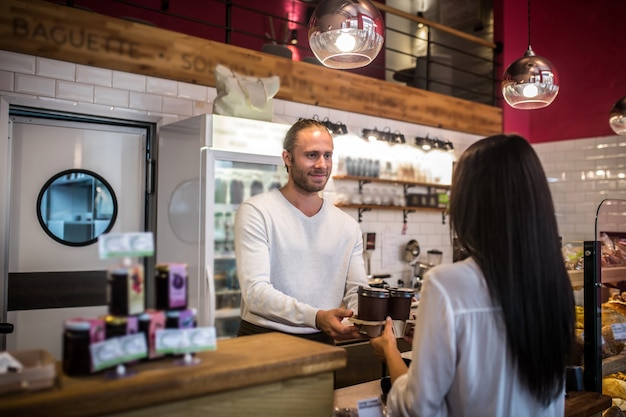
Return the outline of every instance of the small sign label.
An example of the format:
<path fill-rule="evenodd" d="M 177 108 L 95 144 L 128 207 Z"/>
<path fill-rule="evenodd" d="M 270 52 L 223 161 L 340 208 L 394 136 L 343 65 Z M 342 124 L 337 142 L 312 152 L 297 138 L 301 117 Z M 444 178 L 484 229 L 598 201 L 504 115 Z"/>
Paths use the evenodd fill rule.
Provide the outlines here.
<path fill-rule="evenodd" d="M 191 353 L 208 350 L 216 350 L 216 332 L 215 327 L 199 327 L 195 328 L 173 329 L 160 329 L 156 331 L 156 351 L 160 354 L 178 354 Z"/>
<path fill-rule="evenodd" d="M 92 360 L 93 370 L 97 371 L 143 358 L 147 357 L 147 346 L 145 337 L 143 333 L 111 338 L 103 341 L 91 344 L 90 349 Z"/>
<path fill-rule="evenodd" d="M 104 234 L 100 235 L 98 239 L 100 259 L 104 259 L 120 257 L 135 257 L 152 256 L 154 253 L 154 241 L 152 232 L 146 232 L 144 233 L 130 233 Z"/>
<path fill-rule="evenodd" d="M 358 417 L 383 417 L 383 407 L 380 398 L 370 398 L 357 401 Z"/>
<path fill-rule="evenodd" d="M 626 323 L 616 323 L 611 325 L 614 339 L 619 341 L 626 340 Z"/>

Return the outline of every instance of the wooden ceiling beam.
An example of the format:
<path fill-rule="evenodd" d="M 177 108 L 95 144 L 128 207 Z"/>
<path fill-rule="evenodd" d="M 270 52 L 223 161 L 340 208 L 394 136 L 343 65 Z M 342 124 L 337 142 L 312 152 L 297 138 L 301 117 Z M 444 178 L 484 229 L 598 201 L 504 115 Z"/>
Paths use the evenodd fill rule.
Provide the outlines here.
<path fill-rule="evenodd" d="M 214 70 L 217 64 L 222 64 L 239 73 L 256 77 L 279 76 L 281 85 L 276 97 L 285 100 L 457 131 L 481 135 L 502 133 L 502 112 L 500 108 L 472 102 L 420 89 L 308 63 L 296 61 L 259 52 L 86 11 L 36 0 L 3 0 L 0 4 L 0 49 L 81 64 L 215 87 Z"/>

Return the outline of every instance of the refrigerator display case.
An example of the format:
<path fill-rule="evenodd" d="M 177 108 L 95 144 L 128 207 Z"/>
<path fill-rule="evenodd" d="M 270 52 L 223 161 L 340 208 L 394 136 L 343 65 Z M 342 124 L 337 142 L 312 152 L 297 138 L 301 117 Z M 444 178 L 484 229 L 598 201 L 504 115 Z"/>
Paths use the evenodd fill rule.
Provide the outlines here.
<path fill-rule="evenodd" d="M 237 209 L 242 201 L 254 195 L 283 185 L 288 179 L 281 156 L 283 139 L 289 125 L 217 115 L 201 115 L 164 126 L 160 129 L 158 142 L 156 259 L 157 263 L 180 262 L 187 264 L 189 279 L 189 307 L 196 309 L 198 326 L 215 326 L 218 338 L 235 337 L 239 325 L 241 294 L 238 283 L 234 250 L 233 227 Z"/>
<path fill-rule="evenodd" d="M 575 293 L 582 287 L 583 297 L 576 297 L 578 354 L 573 356 L 573 365 L 583 366 L 583 386 L 585 390 L 601 392 L 612 397 L 626 410 L 626 200 L 607 199 L 601 202 L 597 209 L 595 224 L 595 240 L 580 242 L 566 258 L 566 262 L 572 262 L 569 266 L 569 273 Z M 577 251 L 578 255 L 570 255 Z"/>

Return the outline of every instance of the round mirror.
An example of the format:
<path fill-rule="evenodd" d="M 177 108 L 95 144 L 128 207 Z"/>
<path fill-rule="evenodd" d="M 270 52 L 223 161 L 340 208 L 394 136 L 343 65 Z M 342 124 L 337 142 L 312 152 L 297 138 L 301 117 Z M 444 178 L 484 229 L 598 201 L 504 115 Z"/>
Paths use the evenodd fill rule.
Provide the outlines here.
<path fill-rule="evenodd" d="M 37 201 L 37 217 L 44 231 L 52 238 L 60 243 L 71 246 L 85 246 L 96 242 L 99 235 L 110 232 L 115 222 L 118 209 L 116 196 L 112 188 L 106 180 L 96 173 L 81 169 L 73 169 L 58 173 L 48 180 L 40 191 Z"/>

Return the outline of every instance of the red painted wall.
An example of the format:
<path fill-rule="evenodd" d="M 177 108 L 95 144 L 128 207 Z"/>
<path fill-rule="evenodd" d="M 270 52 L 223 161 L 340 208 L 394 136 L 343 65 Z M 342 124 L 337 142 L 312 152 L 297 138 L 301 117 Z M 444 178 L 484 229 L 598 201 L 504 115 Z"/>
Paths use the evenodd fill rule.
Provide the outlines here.
<path fill-rule="evenodd" d="M 297 46 L 287 45 L 292 51 L 294 60 L 315 56 L 310 49 L 308 41 L 308 19 L 315 7 L 316 2 L 308 3 L 297 0 L 236 0 L 230 10 L 230 40 L 227 42 L 227 7 L 225 2 L 216 0 L 166 0 L 167 9 L 163 10 L 163 0 L 128 0 L 124 3 L 113 0 L 73 0 L 74 6 L 112 17 L 138 19 L 161 28 L 198 37 L 231 44 L 253 50 L 260 51 L 264 43 L 272 43 L 272 37 L 281 45 L 293 29 L 297 29 Z M 385 79 L 385 64 L 384 53 L 380 53 L 376 59 L 367 67 L 345 71 L 380 79 Z M 68 3 L 63 0 L 46 0 L 51 2 L 64 5 Z"/>
<path fill-rule="evenodd" d="M 535 53 L 549 59 L 557 69 L 560 82 L 559 94 L 550 106 L 536 110 L 514 110 L 502 101 L 504 132 L 520 132 L 533 143 L 614 135 L 608 123 L 608 113 L 618 99 L 626 95 L 626 2 L 619 0 L 598 0 L 594 1 L 570 0 L 535 1 L 531 1 L 531 45 Z M 502 42 L 504 49 L 502 56 L 503 68 L 498 69 L 500 75 L 511 62 L 523 55 L 527 48 L 528 39 L 527 30 L 527 3 L 511 0 L 494 0 L 495 40 Z"/>

